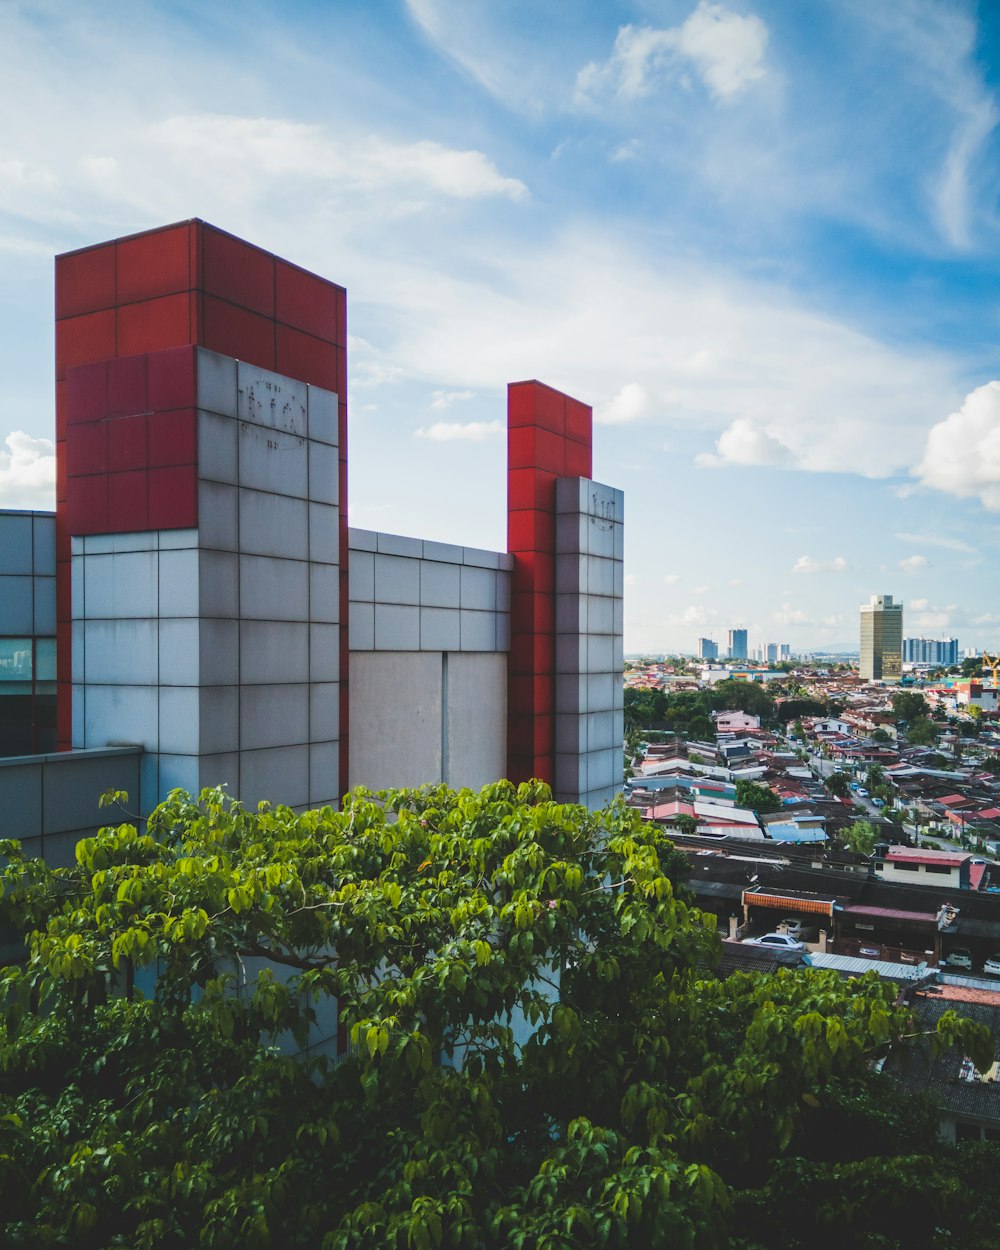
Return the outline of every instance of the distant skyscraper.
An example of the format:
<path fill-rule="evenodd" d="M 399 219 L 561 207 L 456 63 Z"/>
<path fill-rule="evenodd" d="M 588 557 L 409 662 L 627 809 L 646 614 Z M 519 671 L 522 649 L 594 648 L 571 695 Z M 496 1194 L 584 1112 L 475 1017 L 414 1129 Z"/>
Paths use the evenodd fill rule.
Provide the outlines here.
<path fill-rule="evenodd" d="M 746 660 L 748 658 L 747 639 L 747 630 L 745 629 L 731 629 L 729 632 L 729 639 L 728 654 L 729 658 Z"/>
<path fill-rule="evenodd" d="M 909 638 L 903 640 L 903 661 L 907 663 L 932 665 L 946 667 L 957 665 L 959 661 L 958 639 L 954 638 L 939 640 L 923 638 Z"/>
<path fill-rule="evenodd" d="M 698 655 L 700 659 L 709 660 L 713 660 L 718 658 L 718 646 L 713 640 L 706 638 L 699 638 L 698 643 Z"/>
<path fill-rule="evenodd" d="M 860 610 L 860 675 L 864 680 L 900 681 L 902 672 L 902 603 L 893 603 L 892 595 L 872 595 L 870 604 L 862 606 Z"/>

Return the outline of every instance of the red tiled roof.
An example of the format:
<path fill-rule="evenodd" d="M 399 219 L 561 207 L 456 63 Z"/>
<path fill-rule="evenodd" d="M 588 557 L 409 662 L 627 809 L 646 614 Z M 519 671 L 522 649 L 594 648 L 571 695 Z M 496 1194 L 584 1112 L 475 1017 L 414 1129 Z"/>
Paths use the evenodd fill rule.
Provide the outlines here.
<path fill-rule="evenodd" d="M 936 913 L 923 913 L 899 909 L 851 904 L 843 908 L 844 914 L 869 916 L 874 918 L 891 919 L 919 923 L 936 924 Z"/>
<path fill-rule="evenodd" d="M 942 999 L 954 1001 L 962 1001 L 1000 1007 L 1000 987 L 996 990 L 986 990 L 977 988 L 946 984 L 935 985 L 933 994 L 927 994 L 923 991 L 917 992 L 929 998 Z"/>
<path fill-rule="evenodd" d="M 971 858 L 971 852 L 958 852 L 923 850 L 892 846 L 885 857 L 886 862 L 902 864 L 908 863 L 941 866 L 958 867 L 967 860 Z"/>
<path fill-rule="evenodd" d="M 792 895 L 788 896 L 754 891 L 743 891 L 742 901 L 744 905 L 751 903 L 757 906 L 782 910 L 819 914 L 832 917 L 834 905 L 833 900 L 809 899 Z"/>

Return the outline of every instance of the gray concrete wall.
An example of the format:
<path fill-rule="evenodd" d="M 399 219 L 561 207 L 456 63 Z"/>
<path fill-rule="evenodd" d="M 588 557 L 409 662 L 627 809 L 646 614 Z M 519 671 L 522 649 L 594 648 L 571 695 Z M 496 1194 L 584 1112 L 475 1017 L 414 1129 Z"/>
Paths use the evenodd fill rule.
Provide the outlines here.
<path fill-rule="evenodd" d="M 440 782 L 477 789 L 506 775 L 507 657 L 510 644 L 511 557 L 506 554 L 369 531 L 350 529 L 350 783 L 375 789 Z"/>
<path fill-rule="evenodd" d="M 119 808 L 99 809 L 99 798 L 106 790 L 126 790 L 130 796 L 129 811 L 138 810 L 141 751 L 134 749 L 80 751 L 0 759 L 0 837 L 18 839 L 30 855 L 43 856 L 52 867 L 74 863 L 76 842 L 104 825 L 121 823 L 125 818 Z"/>
<path fill-rule="evenodd" d="M 338 801 L 339 792 L 339 524 L 337 395 L 204 350 L 198 352 L 198 528 L 72 538 L 73 606 L 73 746 L 83 748 L 135 742 L 144 748 L 143 805 L 147 811 L 177 786 L 196 794 L 203 786 L 223 784 L 249 807 L 262 798 L 300 808 Z"/>
<path fill-rule="evenodd" d="M 561 802 L 578 802 L 592 808 L 602 808 L 620 792 L 623 782 L 624 689 L 623 684 L 623 492 L 583 478 L 563 478 L 556 481 L 556 722 L 555 797 Z"/>
<path fill-rule="evenodd" d="M 456 788 L 477 789 L 506 775 L 507 663 L 506 654 L 429 652 L 352 652 L 350 662 L 351 709 L 350 720 L 351 740 L 350 785 L 376 789 L 444 782 Z"/>

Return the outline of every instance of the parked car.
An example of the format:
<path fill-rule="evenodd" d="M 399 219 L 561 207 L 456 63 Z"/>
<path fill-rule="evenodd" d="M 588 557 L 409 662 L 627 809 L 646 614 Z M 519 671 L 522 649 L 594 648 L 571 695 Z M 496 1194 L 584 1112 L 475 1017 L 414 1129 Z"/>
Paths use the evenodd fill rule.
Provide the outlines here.
<path fill-rule="evenodd" d="M 949 951 L 943 962 L 950 968 L 956 968 L 971 971 L 973 967 L 972 956 L 971 952 L 968 948 L 958 947 Z"/>
<path fill-rule="evenodd" d="M 988 957 L 984 963 L 983 970 L 984 974 L 996 976 L 1000 976 L 1000 952 L 996 952 Z"/>
<path fill-rule="evenodd" d="M 857 792 L 860 797 L 867 797 L 869 793 L 867 789 L 863 787 L 859 787 Z"/>
<path fill-rule="evenodd" d="M 789 951 L 803 951 L 805 947 L 803 942 L 788 934 L 780 933 L 769 933 L 762 936 L 743 940 L 745 944 L 755 944 L 760 946 Z"/>
<path fill-rule="evenodd" d="M 885 806 L 885 800 L 879 797 L 872 798 L 873 805 L 877 807 L 881 808 Z"/>

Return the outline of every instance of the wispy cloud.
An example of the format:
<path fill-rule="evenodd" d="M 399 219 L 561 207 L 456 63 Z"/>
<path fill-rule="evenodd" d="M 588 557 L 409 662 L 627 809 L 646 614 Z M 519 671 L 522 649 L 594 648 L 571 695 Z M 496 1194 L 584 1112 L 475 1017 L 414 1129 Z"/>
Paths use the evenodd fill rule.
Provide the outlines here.
<path fill-rule="evenodd" d="M 899 567 L 904 573 L 916 572 L 929 566 L 929 559 L 925 556 L 920 554 L 916 554 L 899 561 Z"/>
<path fill-rule="evenodd" d="M 844 557 L 838 556 L 828 561 L 815 560 L 807 555 L 801 555 L 792 567 L 791 571 L 796 574 L 841 573 L 847 570 L 848 564 Z"/>
<path fill-rule="evenodd" d="M 438 441 L 462 441 L 481 442 L 489 439 L 500 438 L 506 434 L 506 423 L 498 420 L 487 422 L 478 422 L 458 423 L 438 422 L 426 427 L 421 427 L 413 431 L 417 437 Z"/>
<path fill-rule="evenodd" d="M 968 543 L 963 540 L 932 534 L 897 532 L 894 537 L 901 542 L 917 545 L 937 547 L 965 554 L 977 554 L 976 549 Z"/>

